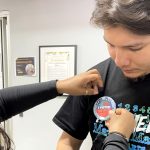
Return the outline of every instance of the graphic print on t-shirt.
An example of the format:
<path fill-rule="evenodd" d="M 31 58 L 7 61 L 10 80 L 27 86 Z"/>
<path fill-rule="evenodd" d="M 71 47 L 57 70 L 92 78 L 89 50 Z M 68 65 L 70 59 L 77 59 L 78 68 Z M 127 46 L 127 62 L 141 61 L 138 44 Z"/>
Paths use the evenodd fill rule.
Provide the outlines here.
<path fill-rule="evenodd" d="M 135 132 L 131 135 L 130 139 L 129 150 L 149 150 L 150 148 L 150 107 L 134 105 L 132 106 L 129 104 L 118 103 L 117 106 L 119 108 L 124 108 L 131 112 L 135 115 L 135 119 L 137 123 L 135 130 Z M 100 121 L 95 121 L 94 126 L 93 133 L 100 134 L 107 136 L 108 134 L 108 130 L 106 126 L 104 125 L 104 121 L 98 120 Z"/>

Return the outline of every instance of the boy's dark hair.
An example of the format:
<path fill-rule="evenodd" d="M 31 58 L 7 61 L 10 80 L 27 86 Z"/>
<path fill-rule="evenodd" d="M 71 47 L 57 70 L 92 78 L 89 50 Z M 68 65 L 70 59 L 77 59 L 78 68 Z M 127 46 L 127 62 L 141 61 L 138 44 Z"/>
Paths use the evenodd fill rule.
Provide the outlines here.
<path fill-rule="evenodd" d="M 92 15 L 91 22 L 95 24 L 97 26 L 103 28 L 119 26 L 122 26 L 128 29 L 134 33 L 142 35 L 146 35 L 150 34 L 150 0 L 96 0 L 96 7 Z"/>

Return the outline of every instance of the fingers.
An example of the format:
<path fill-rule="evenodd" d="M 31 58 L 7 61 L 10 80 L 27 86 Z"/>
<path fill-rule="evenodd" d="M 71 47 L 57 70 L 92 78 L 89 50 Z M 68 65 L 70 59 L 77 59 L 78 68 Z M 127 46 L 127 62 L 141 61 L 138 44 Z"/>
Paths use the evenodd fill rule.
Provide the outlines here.
<path fill-rule="evenodd" d="M 110 109 L 109 114 L 110 117 L 115 114 L 115 110 L 111 110 Z"/>
<path fill-rule="evenodd" d="M 95 74 L 89 74 L 87 77 L 86 84 L 91 84 L 92 82 L 93 85 L 97 85 L 99 87 L 103 87 L 103 82 L 100 76 L 101 75 Z"/>
<path fill-rule="evenodd" d="M 91 83 L 86 86 L 86 90 L 88 91 L 88 94 L 85 95 L 95 95 L 99 93 L 99 88 L 96 84 L 91 82 Z M 87 93 L 87 92 L 86 91 L 86 93 Z"/>
<path fill-rule="evenodd" d="M 109 120 L 115 116 L 116 115 L 115 110 L 110 110 L 109 113 L 109 117 L 110 119 Z"/>
<path fill-rule="evenodd" d="M 134 120 L 134 115 L 130 112 L 127 110 L 123 108 L 117 108 L 114 113 L 115 113 L 116 116 L 121 117 L 125 117 L 130 119 L 131 121 L 131 119 Z M 111 112 L 109 112 L 110 114 L 111 117 Z"/>
<path fill-rule="evenodd" d="M 116 116 L 116 115 L 114 110 L 110 110 L 109 113 L 109 118 L 110 116 L 109 120 L 105 121 L 105 125 L 109 128 L 110 124 L 110 120 Z"/>
<path fill-rule="evenodd" d="M 85 85 L 87 91 L 88 89 L 88 94 L 86 95 L 89 95 L 94 94 L 94 95 L 98 94 L 100 86 L 101 87 L 103 87 L 103 82 L 99 73 L 96 69 L 91 69 L 93 70 L 90 70 L 86 73 L 88 73 L 87 79 Z"/>
<path fill-rule="evenodd" d="M 82 84 L 80 84 L 82 89 L 81 89 L 84 94 L 82 95 L 95 95 L 99 93 L 99 88 L 102 87 L 103 87 L 103 82 L 99 73 L 97 69 L 94 69 L 90 70 L 86 72 L 79 75 L 78 77 L 83 77 L 81 78 L 82 80 Z"/>
<path fill-rule="evenodd" d="M 94 94 L 98 94 L 99 91 L 97 86 L 95 85 L 94 84 L 93 91 L 94 89 Z"/>
<path fill-rule="evenodd" d="M 101 77 L 99 73 L 96 69 L 91 69 L 93 70 L 89 70 L 88 72 L 90 80 L 94 83 L 92 84 L 98 85 L 98 87 L 103 87 L 103 82 Z"/>
<path fill-rule="evenodd" d="M 106 122 L 105 120 L 105 125 L 109 128 L 110 123 L 108 119 Z"/>
<path fill-rule="evenodd" d="M 92 70 L 88 70 L 87 73 L 92 74 L 99 74 L 99 73 L 97 69 L 90 69 Z"/>
<path fill-rule="evenodd" d="M 116 114 L 119 115 L 127 113 L 129 113 L 129 111 L 125 109 L 121 108 L 117 108 L 115 111 Z"/>
<path fill-rule="evenodd" d="M 117 115 L 121 115 L 123 111 L 123 109 L 121 108 L 119 108 L 115 110 L 115 112 Z"/>
<path fill-rule="evenodd" d="M 87 88 L 85 93 L 87 93 L 84 95 L 95 95 L 99 93 L 98 88 L 96 87 L 94 88 Z"/>

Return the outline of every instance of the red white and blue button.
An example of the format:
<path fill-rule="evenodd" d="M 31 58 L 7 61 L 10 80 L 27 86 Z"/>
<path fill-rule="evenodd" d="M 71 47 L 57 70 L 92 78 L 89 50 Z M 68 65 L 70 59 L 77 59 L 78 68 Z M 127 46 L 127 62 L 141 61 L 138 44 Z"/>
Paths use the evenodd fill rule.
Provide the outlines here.
<path fill-rule="evenodd" d="M 100 98 L 95 102 L 93 109 L 94 114 L 98 120 L 105 121 L 109 119 L 109 111 L 112 110 L 116 109 L 116 104 L 114 100 L 110 97 L 106 96 L 104 96 Z"/>

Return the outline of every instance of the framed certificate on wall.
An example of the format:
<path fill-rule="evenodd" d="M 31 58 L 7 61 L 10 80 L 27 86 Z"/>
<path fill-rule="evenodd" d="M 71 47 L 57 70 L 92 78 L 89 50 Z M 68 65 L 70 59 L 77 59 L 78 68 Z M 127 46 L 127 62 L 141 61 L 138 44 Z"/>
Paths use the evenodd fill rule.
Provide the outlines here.
<path fill-rule="evenodd" d="M 60 80 L 68 78 L 75 75 L 76 73 L 76 69 L 77 49 L 77 45 L 52 45 L 48 46 L 39 46 L 39 81 L 41 82 L 53 80 Z"/>

